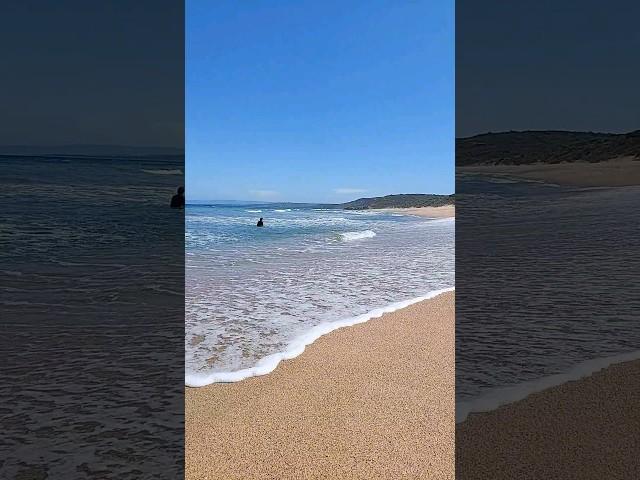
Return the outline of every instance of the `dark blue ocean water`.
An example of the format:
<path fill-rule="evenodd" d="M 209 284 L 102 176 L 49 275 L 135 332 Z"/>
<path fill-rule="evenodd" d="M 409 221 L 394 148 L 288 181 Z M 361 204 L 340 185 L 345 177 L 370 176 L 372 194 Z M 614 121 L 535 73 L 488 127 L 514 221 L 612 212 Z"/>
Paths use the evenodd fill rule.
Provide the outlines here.
<path fill-rule="evenodd" d="M 171 479 L 183 473 L 184 422 L 183 418 L 184 211 L 168 209 L 170 197 L 183 182 L 183 157 L 127 158 L 83 157 L 1 157 L 0 162 L 0 299 L 1 318 L 0 353 L 2 364 L 0 383 L 0 412 L 3 433 L 0 443 L 0 478 L 104 478 L 139 479 L 162 472 Z M 150 458 L 146 451 L 163 452 Z"/>
<path fill-rule="evenodd" d="M 147 320 L 144 314 L 136 315 L 136 309 L 143 308 L 130 293 L 150 295 L 154 304 L 169 295 L 183 296 L 180 279 L 167 277 L 169 269 L 156 272 L 149 271 L 149 266 L 160 265 L 160 258 L 172 263 L 176 258 L 175 251 L 182 248 L 183 239 L 167 232 L 176 232 L 183 225 L 182 213 L 166 208 L 177 186 L 183 183 L 182 158 L 164 157 L 153 158 L 29 157 L 0 157 L 0 200 L 2 207 L 0 214 L 0 268 L 5 280 L 11 279 L 0 300 L 7 318 L 22 318 L 29 314 L 46 314 L 47 323 L 72 324 L 76 315 L 87 321 L 109 321 L 109 315 L 100 313 L 106 291 L 110 291 L 110 299 L 120 307 L 131 309 L 131 323 Z M 87 308 L 96 315 L 86 316 Z M 93 275 L 86 275 L 89 267 Z M 22 282 L 29 288 L 21 289 Z"/>

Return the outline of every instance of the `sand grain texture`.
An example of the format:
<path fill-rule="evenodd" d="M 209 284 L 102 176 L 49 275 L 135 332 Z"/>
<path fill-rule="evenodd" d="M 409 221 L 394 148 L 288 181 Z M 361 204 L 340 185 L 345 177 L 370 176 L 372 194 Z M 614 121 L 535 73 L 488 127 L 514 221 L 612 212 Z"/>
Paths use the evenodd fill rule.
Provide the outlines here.
<path fill-rule="evenodd" d="M 447 293 L 359 325 L 338 330 L 317 340 L 298 358 L 284 362 L 271 374 L 232 384 L 217 384 L 198 389 L 186 389 L 186 479 L 402 479 L 454 479 L 454 293 Z"/>
<path fill-rule="evenodd" d="M 464 480 L 487 479 L 519 479 L 616 480 L 640 478 L 640 360 L 615 365 L 580 380 L 553 387 L 488 413 L 471 415 L 456 429 L 456 477 Z"/>

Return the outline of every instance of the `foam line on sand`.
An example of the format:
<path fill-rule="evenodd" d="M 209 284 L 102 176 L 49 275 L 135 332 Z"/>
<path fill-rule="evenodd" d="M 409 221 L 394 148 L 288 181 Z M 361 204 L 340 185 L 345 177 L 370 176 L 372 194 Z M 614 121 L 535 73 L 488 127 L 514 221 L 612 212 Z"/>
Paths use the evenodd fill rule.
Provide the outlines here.
<path fill-rule="evenodd" d="M 454 480 L 454 439 L 455 339 L 454 292 L 448 292 L 355 326 L 334 331 L 318 339 L 295 360 L 282 362 L 273 373 L 239 382 L 187 389 L 185 411 L 186 479 L 200 479 L 340 479 L 405 478 Z"/>
<path fill-rule="evenodd" d="M 464 422 L 470 413 L 488 412 L 508 404 L 522 400 L 530 395 L 565 383 L 583 378 L 614 364 L 640 359 L 640 351 L 634 351 L 618 355 L 593 359 L 579 363 L 566 372 L 549 376 L 515 385 L 494 390 L 474 400 L 466 402 L 457 402 L 456 407 L 456 423 Z"/>
<path fill-rule="evenodd" d="M 274 371 L 282 360 L 290 360 L 300 355 L 306 347 L 322 336 L 341 328 L 355 325 L 366 322 L 371 319 L 380 317 L 386 313 L 390 313 L 416 303 L 433 298 L 444 293 L 453 291 L 455 287 L 451 287 L 432 291 L 424 295 L 408 300 L 393 303 L 384 307 L 374 309 L 364 314 L 342 320 L 320 324 L 312 328 L 302 335 L 293 340 L 284 351 L 275 353 L 262 358 L 254 367 L 231 372 L 187 373 L 185 377 L 185 384 L 190 387 L 201 387 L 215 383 L 237 382 L 251 377 L 265 375 Z"/>

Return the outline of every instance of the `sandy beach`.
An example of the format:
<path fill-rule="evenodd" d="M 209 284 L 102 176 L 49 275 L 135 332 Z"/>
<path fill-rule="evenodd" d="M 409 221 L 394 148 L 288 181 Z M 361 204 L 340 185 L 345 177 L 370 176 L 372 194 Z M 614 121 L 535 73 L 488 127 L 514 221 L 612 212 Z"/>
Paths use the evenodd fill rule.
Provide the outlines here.
<path fill-rule="evenodd" d="M 640 161 L 628 157 L 597 163 L 579 162 L 569 163 L 547 164 L 540 163 L 525 165 L 488 165 L 468 166 L 457 169 L 459 173 L 495 175 L 509 177 L 513 177 L 546 182 L 559 185 L 592 187 L 597 186 L 608 186 L 612 187 L 640 185 Z"/>
<path fill-rule="evenodd" d="M 613 365 L 590 376 L 533 394 L 521 401 L 501 407 L 491 412 L 471 415 L 456 427 L 456 475 L 462 479 L 595 479 L 625 479 L 636 478 L 640 469 L 638 434 L 640 430 L 640 411 L 637 407 L 640 399 L 640 360 Z"/>
<path fill-rule="evenodd" d="M 401 208 L 374 209 L 376 210 L 411 215 L 432 218 L 448 218 L 455 217 L 455 205 L 445 205 L 447 206 L 435 207 L 423 207 Z"/>
<path fill-rule="evenodd" d="M 186 479 L 304 479 L 308 478 L 347 479 L 351 478 L 370 479 L 454 479 L 454 293 L 447 293 L 358 325 L 338 330 L 320 338 L 295 359 L 281 363 L 273 373 L 231 384 L 216 384 L 186 391 Z"/>

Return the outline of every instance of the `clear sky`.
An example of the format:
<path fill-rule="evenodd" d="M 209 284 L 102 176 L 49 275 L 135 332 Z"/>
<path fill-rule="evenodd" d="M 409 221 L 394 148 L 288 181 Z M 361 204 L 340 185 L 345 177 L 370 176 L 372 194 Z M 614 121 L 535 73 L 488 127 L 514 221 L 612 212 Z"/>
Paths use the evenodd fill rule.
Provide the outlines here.
<path fill-rule="evenodd" d="M 344 202 L 360 197 L 402 193 L 454 193 L 454 0 L 272 1 L 224 1 L 188 0 L 186 15 L 186 187 L 188 200 L 223 199 L 307 202 Z"/>

